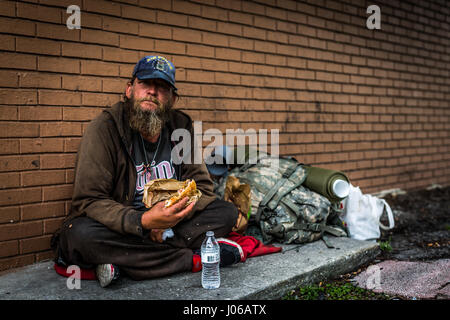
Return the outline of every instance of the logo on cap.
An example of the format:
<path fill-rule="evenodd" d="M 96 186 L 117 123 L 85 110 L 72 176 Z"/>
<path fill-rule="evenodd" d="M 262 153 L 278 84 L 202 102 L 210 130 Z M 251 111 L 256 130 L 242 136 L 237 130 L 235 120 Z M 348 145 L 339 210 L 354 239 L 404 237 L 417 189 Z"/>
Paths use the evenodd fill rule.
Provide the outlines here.
<path fill-rule="evenodd" d="M 136 77 L 141 80 L 148 79 L 162 79 L 166 81 L 176 90 L 175 83 L 175 68 L 173 64 L 168 60 L 164 57 L 160 56 L 146 56 L 139 61 L 136 65 L 133 72 L 133 77 Z"/>

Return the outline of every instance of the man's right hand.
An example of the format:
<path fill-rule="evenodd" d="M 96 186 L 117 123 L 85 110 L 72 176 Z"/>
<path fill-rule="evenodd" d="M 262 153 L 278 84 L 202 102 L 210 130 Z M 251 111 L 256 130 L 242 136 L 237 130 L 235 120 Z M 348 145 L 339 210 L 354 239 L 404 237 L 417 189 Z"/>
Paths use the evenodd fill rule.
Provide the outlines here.
<path fill-rule="evenodd" d="M 185 206 L 189 199 L 188 196 L 177 203 L 172 206 L 168 208 L 165 207 L 165 201 L 161 201 L 157 203 L 150 209 L 143 214 L 141 220 L 143 228 L 148 230 L 153 229 L 165 229 L 173 227 L 191 212 L 196 202 L 191 203 L 186 208 Z"/>

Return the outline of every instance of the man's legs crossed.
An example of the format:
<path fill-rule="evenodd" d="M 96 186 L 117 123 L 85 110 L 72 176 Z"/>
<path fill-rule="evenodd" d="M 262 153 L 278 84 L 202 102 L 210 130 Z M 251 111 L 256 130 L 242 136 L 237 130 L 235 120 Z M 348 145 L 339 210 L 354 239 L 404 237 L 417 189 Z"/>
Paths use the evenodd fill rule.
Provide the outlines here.
<path fill-rule="evenodd" d="M 59 241 L 60 253 L 64 261 L 69 264 L 76 264 L 83 268 L 93 268 L 97 265 L 104 264 L 112 264 L 119 266 L 120 270 L 127 274 L 132 278 L 137 280 L 141 279 L 158 277 L 173 273 L 190 270 L 192 263 L 192 251 L 187 248 L 175 248 L 165 243 L 159 243 L 132 235 L 123 235 L 110 230 L 102 224 L 88 217 L 79 217 L 72 220 L 70 224 L 65 228 L 61 232 Z"/>
<path fill-rule="evenodd" d="M 115 264 L 124 272 L 134 279 L 145 279 L 163 276 L 192 269 L 193 257 L 192 249 L 198 249 L 203 241 L 206 231 L 213 230 L 218 238 L 227 235 L 231 230 L 237 219 L 237 208 L 230 203 L 220 200 L 214 200 L 205 210 L 198 212 L 189 220 L 183 221 L 173 228 L 175 236 L 162 243 L 153 242 L 148 238 L 144 239 L 133 235 L 123 235 L 110 230 L 102 224 L 88 217 L 79 217 L 74 219 L 62 229 L 59 240 L 59 251 L 63 259 L 69 264 L 76 264 L 83 268 L 92 268 L 100 264 Z"/>

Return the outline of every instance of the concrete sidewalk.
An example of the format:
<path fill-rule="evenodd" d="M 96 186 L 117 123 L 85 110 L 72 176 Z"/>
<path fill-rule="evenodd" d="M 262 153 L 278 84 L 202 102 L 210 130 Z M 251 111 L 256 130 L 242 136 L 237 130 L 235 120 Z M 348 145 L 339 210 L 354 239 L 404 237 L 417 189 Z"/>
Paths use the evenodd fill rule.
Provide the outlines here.
<path fill-rule="evenodd" d="M 338 238 L 330 237 L 330 242 L 337 248 L 333 249 L 327 248 L 322 240 L 300 246 L 294 245 L 283 245 L 283 252 L 250 258 L 245 262 L 221 269 L 221 288 L 214 290 L 206 290 L 201 287 L 201 273 L 184 273 L 157 279 L 142 281 L 134 281 L 126 277 L 121 278 L 116 284 L 106 288 L 101 288 L 97 281 L 82 280 L 80 289 L 68 289 L 67 279 L 55 273 L 52 261 L 43 262 L 28 266 L 0 276 L 0 300 L 16 299 L 25 300 L 52 300 L 56 299 L 69 300 L 160 300 L 238 300 L 253 299 L 257 300 L 272 299 L 280 299 L 287 291 L 302 285 L 310 284 L 335 277 L 349 272 L 374 259 L 379 253 L 378 243 L 354 240 L 349 238 Z"/>
<path fill-rule="evenodd" d="M 356 276 L 353 280 L 359 287 L 372 290 L 375 292 L 382 292 L 389 295 L 405 297 L 407 299 L 450 299 L 450 259 L 441 259 L 437 260 L 423 262 L 421 261 L 403 261 L 387 260 L 377 264 L 372 265 L 364 271 Z"/>

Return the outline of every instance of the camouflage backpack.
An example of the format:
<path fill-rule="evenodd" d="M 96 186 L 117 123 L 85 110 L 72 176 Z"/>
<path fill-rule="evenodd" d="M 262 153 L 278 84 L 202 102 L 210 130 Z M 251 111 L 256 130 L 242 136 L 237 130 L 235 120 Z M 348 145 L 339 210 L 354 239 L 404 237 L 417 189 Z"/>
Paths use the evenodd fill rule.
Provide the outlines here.
<path fill-rule="evenodd" d="M 252 163 L 248 162 L 241 166 L 237 166 L 230 171 L 229 175 L 237 177 L 241 183 L 249 184 L 251 188 L 251 214 L 246 234 L 251 235 L 265 243 L 276 242 L 288 244 L 295 243 L 301 244 L 322 239 L 330 247 L 326 240 L 325 231 L 335 236 L 348 236 L 337 214 L 338 210 L 337 204 L 333 204 L 325 197 L 309 189 L 302 185 L 306 178 L 307 172 L 298 161 L 290 157 L 284 157 L 278 158 L 278 166 L 273 166 L 273 159 L 268 156 L 262 156 Z M 224 183 L 223 180 L 218 189 L 219 196 Z"/>

